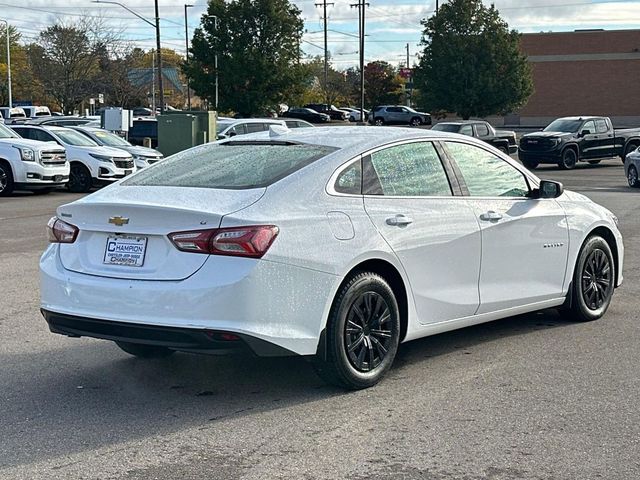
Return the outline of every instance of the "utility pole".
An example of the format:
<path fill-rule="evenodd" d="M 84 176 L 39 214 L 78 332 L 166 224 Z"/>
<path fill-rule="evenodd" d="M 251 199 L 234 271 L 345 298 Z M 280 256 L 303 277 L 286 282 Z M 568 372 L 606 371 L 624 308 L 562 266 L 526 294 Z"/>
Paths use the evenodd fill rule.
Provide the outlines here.
<path fill-rule="evenodd" d="M 437 15 L 439 8 L 439 0 L 436 0 L 436 6 L 435 11 Z"/>
<path fill-rule="evenodd" d="M 162 63 L 161 43 L 160 38 L 160 20 L 159 13 L 158 0 L 155 0 L 155 19 L 157 51 L 158 59 L 157 58 L 158 70 L 159 98 L 160 104 L 160 110 L 161 114 L 165 112 L 164 93 L 163 86 Z"/>
<path fill-rule="evenodd" d="M 351 4 L 351 8 L 358 8 L 359 12 L 359 33 L 360 73 L 360 121 L 365 122 L 364 112 L 365 98 L 365 81 L 364 62 L 365 54 L 364 56 L 365 42 L 365 12 L 366 8 L 370 4 L 364 0 L 358 0 L 358 4 Z"/>
<path fill-rule="evenodd" d="M 6 38 L 7 60 L 7 65 L 8 99 L 8 105 L 10 109 L 13 107 L 12 90 L 11 66 L 10 45 L 10 30 L 8 21 L 0 19 L 0 22 L 4 22 L 6 26 Z"/>
<path fill-rule="evenodd" d="M 184 6 L 185 24 L 185 33 L 186 55 L 186 62 L 188 66 L 189 60 L 189 44 L 188 21 L 188 16 L 187 9 L 194 6 L 186 3 Z M 190 80 L 189 74 L 187 75 L 187 110 L 190 111 L 191 109 Z"/>
<path fill-rule="evenodd" d="M 328 90 L 328 26 L 327 9 L 327 5 L 334 5 L 334 3 L 327 3 L 327 0 L 323 0 L 323 3 L 316 3 L 315 6 L 318 7 L 323 6 L 324 42 L 324 79 L 325 101 L 329 105 Z"/>

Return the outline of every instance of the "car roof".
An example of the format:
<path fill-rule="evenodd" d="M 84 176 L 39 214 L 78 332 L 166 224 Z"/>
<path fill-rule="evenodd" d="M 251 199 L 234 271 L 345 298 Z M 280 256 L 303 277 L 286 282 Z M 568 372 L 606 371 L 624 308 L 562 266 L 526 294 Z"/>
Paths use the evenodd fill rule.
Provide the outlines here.
<path fill-rule="evenodd" d="M 334 127 L 321 127 L 301 129 L 291 129 L 286 133 L 272 138 L 269 132 L 261 132 L 244 135 L 239 140 L 236 136 L 229 140 L 224 140 L 220 143 L 231 141 L 271 140 L 322 145 L 343 149 L 353 149 L 360 151 L 371 149 L 401 140 L 429 138 L 433 139 L 444 138 L 461 138 L 458 134 L 414 128 L 361 126 L 336 126 Z"/>
<path fill-rule="evenodd" d="M 554 120 L 572 120 L 579 121 L 577 120 L 584 121 L 598 119 L 603 119 L 606 117 L 598 116 L 584 115 L 586 116 L 576 116 L 560 117 Z"/>

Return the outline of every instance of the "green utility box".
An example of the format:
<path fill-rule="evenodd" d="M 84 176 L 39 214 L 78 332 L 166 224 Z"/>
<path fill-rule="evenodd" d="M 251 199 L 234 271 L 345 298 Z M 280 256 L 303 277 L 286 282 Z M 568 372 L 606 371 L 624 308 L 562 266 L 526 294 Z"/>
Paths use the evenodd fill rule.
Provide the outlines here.
<path fill-rule="evenodd" d="M 168 111 L 158 117 L 158 150 L 166 156 L 185 150 L 194 146 L 216 140 L 216 112 L 210 111 Z"/>

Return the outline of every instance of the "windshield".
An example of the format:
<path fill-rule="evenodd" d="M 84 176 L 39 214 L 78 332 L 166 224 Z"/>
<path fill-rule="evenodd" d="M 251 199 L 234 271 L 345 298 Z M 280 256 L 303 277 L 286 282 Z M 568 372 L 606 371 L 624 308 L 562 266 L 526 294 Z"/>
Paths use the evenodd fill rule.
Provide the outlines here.
<path fill-rule="evenodd" d="M 0 138 L 21 138 L 17 134 L 5 126 L 1 124 L 0 125 Z"/>
<path fill-rule="evenodd" d="M 579 120 L 557 119 L 547 126 L 543 131 L 555 132 L 559 132 L 576 133 L 579 129 L 583 122 Z"/>
<path fill-rule="evenodd" d="M 51 131 L 61 139 L 63 143 L 68 144 L 74 146 L 98 146 L 98 144 L 89 138 L 82 134 L 78 132 L 72 130 L 64 129 L 65 130 L 59 129 L 61 130 L 53 130 Z"/>
<path fill-rule="evenodd" d="M 106 131 L 92 131 L 93 135 L 104 145 L 117 147 L 120 146 L 132 146 L 129 142 L 117 135 L 113 133 Z"/>
<path fill-rule="evenodd" d="M 459 130 L 460 126 L 455 124 L 452 124 L 440 123 L 433 126 L 431 130 L 438 131 L 457 133 Z"/>
<path fill-rule="evenodd" d="M 226 122 L 218 121 L 216 126 L 216 130 L 218 134 L 219 134 L 233 123 L 234 122 Z"/>
<path fill-rule="evenodd" d="M 144 170 L 121 184 L 131 186 L 167 186 L 226 189 L 248 189 L 265 187 L 287 176 L 336 150 L 332 147 L 313 145 L 285 145 L 272 143 L 252 144 L 241 142 L 231 142 L 226 144 L 213 144 L 205 145 L 181 152 Z"/>

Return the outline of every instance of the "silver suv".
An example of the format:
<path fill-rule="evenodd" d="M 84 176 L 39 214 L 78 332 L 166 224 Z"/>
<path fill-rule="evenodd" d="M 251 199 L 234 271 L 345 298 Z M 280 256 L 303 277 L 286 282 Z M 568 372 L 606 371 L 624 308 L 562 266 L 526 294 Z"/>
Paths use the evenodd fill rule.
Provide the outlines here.
<path fill-rule="evenodd" d="M 407 124 L 412 126 L 427 125 L 432 125 L 431 116 L 429 113 L 419 112 L 410 107 L 398 105 L 391 106 L 380 106 L 374 107 L 369 115 L 369 122 L 375 125 L 396 124 Z"/>

